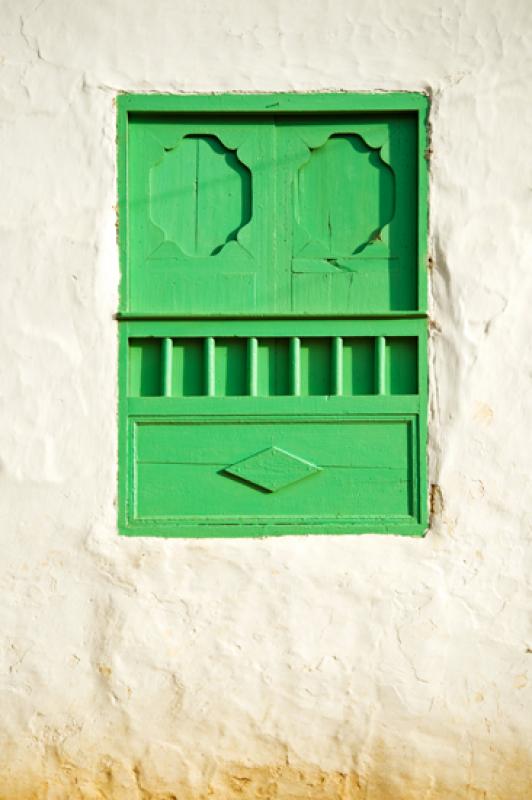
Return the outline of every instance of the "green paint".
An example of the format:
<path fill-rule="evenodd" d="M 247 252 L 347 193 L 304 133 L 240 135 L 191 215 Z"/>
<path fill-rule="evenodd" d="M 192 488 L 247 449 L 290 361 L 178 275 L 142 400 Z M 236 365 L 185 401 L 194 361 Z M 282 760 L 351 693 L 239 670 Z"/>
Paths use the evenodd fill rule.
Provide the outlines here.
<path fill-rule="evenodd" d="M 127 160 L 125 169 L 128 191 L 126 206 L 129 233 L 121 239 L 125 250 L 121 311 L 189 316 L 217 313 L 235 317 L 262 314 L 379 314 L 397 311 L 419 311 L 416 216 L 416 115 L 379 115 L 356 112 L 315 116 L 269 115 L 244 121 L 240 114 L 232 122 L 227 116 L 166 113 L 158 116 L 133 114 L 126 132 Z"/>
<path fill-rule="evenodd" d="M 345 95 L 119 96 L 118 114 L 120 247 L 122 275 L 120 309 L 120 430 L 119 529 L 131 535 L 216 536 L 383 532 L 419 535 L 426 529 L 426 257 L 427 171 L 425 162 L 427 98 L 414 94 Z"/>
<path fill-rule="evenodd" d="M 259 488 L 272 493 L 289 486 L 315 473 L 320 471 L 320 467 L 280 448 L 271 447 L 224 469 L 223 473 L 231 476 L 235 476 Z"/>
<path fill-rule="evenodd" d="M 201 338 L 177 338 L 173 339 L 172 384 L 171 396 L 177 397 L 198 396 L 203 394 L 204 380 L 204 367 L 203 360 L 204 344 Z"/>
<path fill-rule="evenodd" d="M 161 395 L 162 378 L 161 373 L 161 340 L 150 338 L 130 338 L 129 345 L 128 367 L 129 371 L 129 395 L 148 397 Z"/>
<path fill-rule="evenodd" d="M 356 338 L 347 338 L 343 339 L 344 388 L 343 395 L 371 395 L 376 394 L 375 347 L 375 338 L 361 336 Z"/>

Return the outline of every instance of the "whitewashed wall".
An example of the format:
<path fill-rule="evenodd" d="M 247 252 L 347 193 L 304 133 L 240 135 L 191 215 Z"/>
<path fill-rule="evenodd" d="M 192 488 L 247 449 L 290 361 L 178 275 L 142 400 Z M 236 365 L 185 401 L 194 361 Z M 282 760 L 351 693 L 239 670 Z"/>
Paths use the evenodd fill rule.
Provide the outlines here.
<path fill-rule="evenodd" d="M 532 797 L 532 606 L 530 593 L 532 512 L 532 322 L 532 4 L 527 0 L 69 0 L 0 0 L 1 283 L 0 570 L 0 799 L 173 800 L 276 798 L 280 800 L 527 800 Z M 115 236 L 115 95 L 121 91 L 307 91 L 424 89 L 433 95 L 431 186 L 432 313 L 430 465 L 434 511 L 430 532 L 424 540 L 401 540 L 390 536 L 289 538 L 239 541 L 128 540 L 116 534 L 116 321 L 118 270 Z"/>

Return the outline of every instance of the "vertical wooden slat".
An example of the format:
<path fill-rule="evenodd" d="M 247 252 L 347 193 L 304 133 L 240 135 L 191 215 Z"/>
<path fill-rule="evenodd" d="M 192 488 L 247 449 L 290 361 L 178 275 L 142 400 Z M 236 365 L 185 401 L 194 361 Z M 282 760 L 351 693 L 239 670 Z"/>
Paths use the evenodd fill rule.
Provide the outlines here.
<path fill-rule="evenodd" d="M 257 396 L 258 392 L 258 340 L 254 337 L 248 338 L 248 391 L 250 396 Z"/>
<path fill-rule="evenodd" d="M 376 338 L 376 388 L 378 396 L 386 394 L 386 340 L 384 336 L 380 336 Z"/>
<path fill-rule="evenodd" d="M 172 394 L 172 364 L 173 342 L 171 338 L 166 337 L 162 339 L 162 393 L 164 397 L 170 397 Z"/>
<path fill-rule="evenodd" d="M 290 342 L 289 360 L 290 368 L 290 393 L 294 396 L 299 396 L 301 393 L 301 343 L 299 337 L 291 337 Z"/>
<path fill-rule="evenodd" d="M 343 341 L 342 337 L 332 337 L 331 382 L 331 394 L 337 395 L 339 396 L 343 394 Z"/>
<path fill-rule="evenodd" d="M 205 352 L 204 356 L 205 370 L 205 392 L 207 396 L 215 396 L 215 341 L 213 337 L 207 337 L 205 340 Z"/>

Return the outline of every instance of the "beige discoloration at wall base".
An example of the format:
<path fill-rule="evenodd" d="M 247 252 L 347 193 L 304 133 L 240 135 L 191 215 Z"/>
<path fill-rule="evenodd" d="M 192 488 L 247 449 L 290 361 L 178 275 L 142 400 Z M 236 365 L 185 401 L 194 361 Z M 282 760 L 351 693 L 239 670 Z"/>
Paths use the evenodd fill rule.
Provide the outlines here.
<path fill-rule="evenodd" d="M 0 799 L 97 800 L 299 798 L 385 800 L 527 800 L 532 796 L 531 455 L 532 162 L 530 158 L 532 46 L 532 7 L 529 0 L 407 0 L 399 4 L 381 0 L 180 0 L 0 0 L 0 144 L 3 166 L 0 212 L 1 282 L 0 577 Z M 126 540 L 116 534 L 116 321 L 118 266 L 115 232 L 115 98 L 118 91 L 310 91 L 387 89 L 431 92 L 431 414 L 430 483 L 434 484 L 431 531 L 422 542 L 382 536 L 215 541 Z"/>
<path fill-rule="evenodd" d="M 527 800 L 530 796 L 530 754 L 521 750 L 506 757 L 498 753 L 492 763 L 489 776 L 471 775 L 463 782 L 454 782 L 448 777 L 438 778 L 422 765 L 404 764 L 393 768 L 385 753 L 377 751 L 375 759 L 370 759 L 361 771 L 326 771 L 309 763 L 249 765 L 232 763 L 214 762 L 205 765 L 203 778 L 197 786 L 185 778 L 168 779 L 146 775 L 142 765 L 102 759 L 96 770 L 77 769 L 72 763 L 57 761 L 49 779 L 32 775 L 31 766 L 24 780 L 0 782 L 0 797 L 12 800 L 38 800 L 67 797 L 72 800 L 265 800 L 399 800 L 422 798 L 426 800 Z"/>

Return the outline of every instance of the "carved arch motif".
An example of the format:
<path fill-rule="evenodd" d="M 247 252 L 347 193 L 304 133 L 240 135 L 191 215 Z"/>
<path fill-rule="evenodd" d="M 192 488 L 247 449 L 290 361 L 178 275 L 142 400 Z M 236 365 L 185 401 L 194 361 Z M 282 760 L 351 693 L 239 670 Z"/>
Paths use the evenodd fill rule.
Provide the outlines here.
<path fill-rule="evenodd" d="M 164 240 L 157 250 L 163 249 L 169 256 L 174 249 L 176 255 L 195 258 L 218 255 L 228 243 L 236 240 L 239 233 L 251 220 L 252 210 L 252 178 L 249 168 L 239 159 L 236 149 L 227 148 L 217 136 L 209 134 L 187 134 L 175 146 L 165 147 L 161 159 L 150 169 L 150 220 L 163 232 Z"/>
<path fill-rule="evenodd" d="M 296 186 L 296 215 L 300 228 L 295 253 L 318 248 L 321 256 L 350 256 L 360 253 L 373 244 L 382 240 L 384 230 L 393 219 L 395 208 L 395 175 L 391 167 L 382 156 L 383 145 L 371 146 L 361 135 L 353 133 L 333 133 L 315 147 L 307 144 L 308 156 L 298 170 Z"/>

